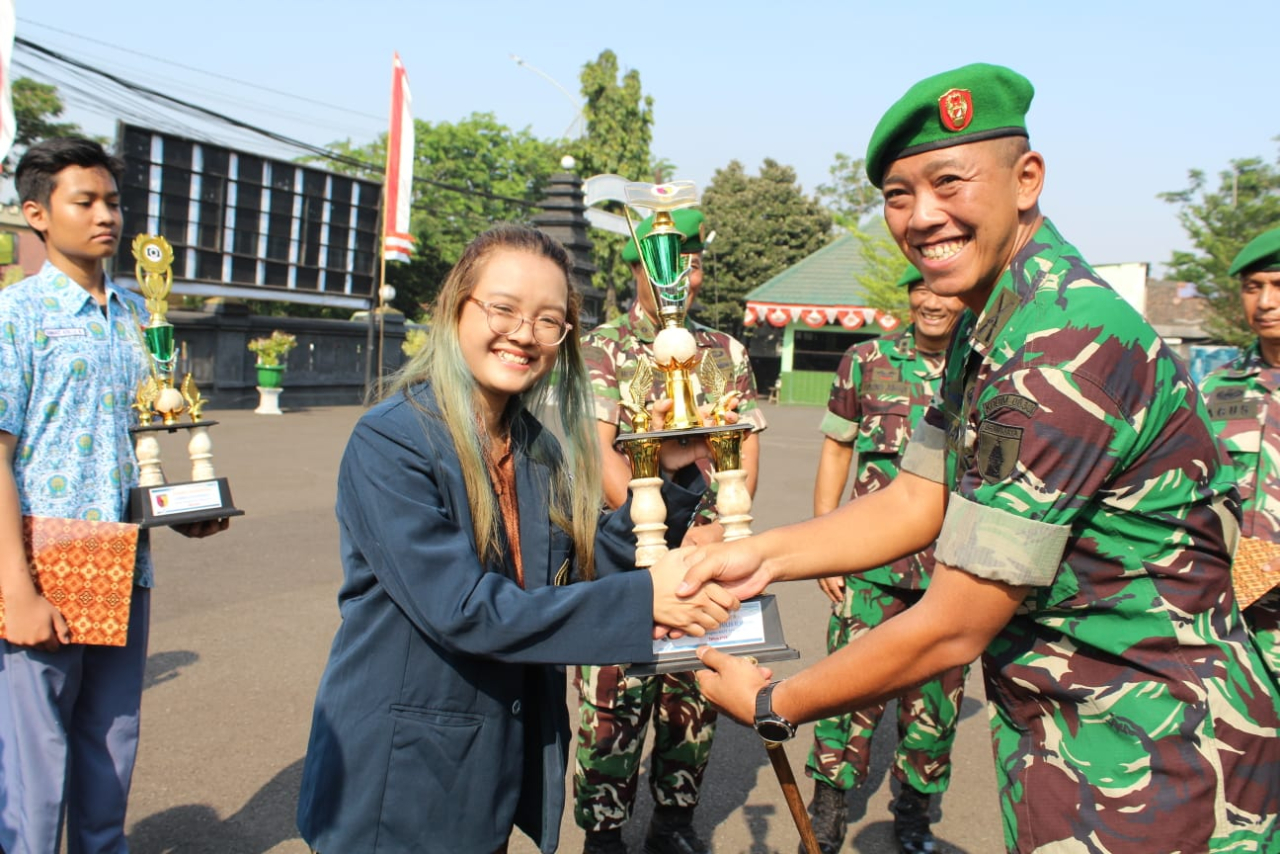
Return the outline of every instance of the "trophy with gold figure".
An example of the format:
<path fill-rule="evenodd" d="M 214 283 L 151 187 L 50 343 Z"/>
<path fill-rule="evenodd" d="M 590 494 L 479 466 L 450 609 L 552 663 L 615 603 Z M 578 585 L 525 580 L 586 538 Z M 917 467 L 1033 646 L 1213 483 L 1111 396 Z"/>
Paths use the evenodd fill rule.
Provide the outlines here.
<path fill-rule="evenodd" d="M 142 342 L 150 357 L 150 374 L 138 385 L 132 407 L 138 415 L 138 425 L 132 429 L 139 466 L 139 485 L 130 492 L 131 519 L 143 527 L 178 524 L 243 515 L 233 504 L 226 478 L 217 478 L 212 462 L 212 443 L 207 429 L 218 422 L 204 420 L 202 410 L 208 401 L 200 394 L 190 373 L 175 387 L 176 350 L 173 326 L 166 319 L 172 276 L 173 250 L 162 236 L 138 234 L 132 244 L 137 279 L 150 318 L 141 329 Z M 163 471 L 159 435 L 181 429 L 188 431 L 187 451 L 191 465 L 191 480 L 169 484 Z M 185 413 L 191 421 L 185 423 L 180 420 Z"/>
<path fill-rule="evenodd" d="M 624 187 L 627 221 L 654 300 L 660 328 L 654 340 L 652 361 L 641 355 L 630 380 L 621 388 L 623 404 L 632 414 L 634 432 L 620 436 L 616 443 L 631 462 L 632 518 L 637 539 L 637 566 L 650 566 L 665 554 L 665 508 L 660 495 L 658 451 L 663 439 L 705 436 L 710 447 L 717 489 L 717 513 L 728 541 L 750 536 L 751 498 L 740 461 L 742 440 L 752 425 L 744 423 L 728 424 L 727 414 L 737 397 L 737 391 L 726 391 L 727 379 L 713 358 L 701 359 L 694 337 L 685 324 L 689 298 L 690 260 L 680 252 L 685 238 L 672 214 L 697 204 L 696 186 L 690 181 L 664 184 L 629 183 Z M 665 397 L 673 403 L 662 430 L 652 430 L 648 408 L 656 375 L 662 376 Z M 652 210 L 652 227 L 640 236 L 631 220 L 630 208 Z M 709 425 L 703 425 L 696 400 L 699 388 L 712 407 Z"/>

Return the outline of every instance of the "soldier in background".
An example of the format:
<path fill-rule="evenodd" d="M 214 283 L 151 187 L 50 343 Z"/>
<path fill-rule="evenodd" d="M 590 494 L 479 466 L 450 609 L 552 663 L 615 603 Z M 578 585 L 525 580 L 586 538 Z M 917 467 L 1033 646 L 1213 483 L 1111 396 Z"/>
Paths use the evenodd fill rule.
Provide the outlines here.
<path fill-rule="evenodd" d="M 626 854 L 621 831 L 634 809 L 641 755 L 649 719 L 654 718 L 655 739 L 649 780 L 656 808 L 645 839 L 645 854 L 702 854 L 709 851 L 693 829 L 692 820 L 714 735 L 716 712 L 702 697 L 690 673 L 640 677 L 628 675 L 624 666 L 582 667 L 575 678 L 581 697 L 574 783 L 576 822 L 586 833 L 585 853 L 592 854 Z M 637 297 L 629 312 L 592 330 L 583 341 L 584 357 L 592 379 L 604 472 L 605 504 L 614 509 L 626 501 L 631 472 L 628 460 L 613 447 L 618 434 L 632 432 L 631 415 L 620 405 L 622 385 L 630 380 L 640 355 L 653 359 L 653 343 L 657 330 L 657 308 L 633 239 L 622 252 L 635 277 Z M 759 431 L 765 428 L 745 347 L 731 336 L 690 320 L 686 324 L 694 336 L 702 359 L 714 359 L 727 380 L 726 390 L 740 392 L 739 418 L 754 425 L 743 441 L 741 459 L 750 493 L 754 495 L 758 471 Z M 702 283 L 703 213 L 693 210 L 674 211 L 675 226 L 685 236 L 680 249 L 691 261 L 688 298 L 691 303 Z M 714 515 L 714 491 L 707 491 L 684 539 L 686 545 L 721 540 L 724 534 Z M 663 397 L 661 372 L 657 372 L 650 398 Z M 636 227 L 637 236 L 644 237 L 653 227 L 652 216 Z M 700 391 L 696 403 L 708 402 Z"/>
<path fill-rule="evenodd" d="M 1183 364 L 1141 316 L 1095 273 L 1038 209 L 1046 163 L 1028 144 L 1025 116 L 1034 92 L 1029 81 L 1007 68 L 978 63 L 922 80 L 890 107 L 873 134 L 865 161 L 869 180 L 885 192 L 884 215 L 895 242 L 935 292 L 959 297 L 967 306 L 948 353 L 940 392 L 912 435 L 898 476 L 889 486 L 814 520 L 663 557 L 686 565 L 686 594 L 713 578 L 744 599 L 776 581 L 865 571 L 936 542 L 934 575 L 921 602 L 787 680 L 770 682 L 768 671 L 704 645 L 698 683 L 718 708 L 777 740 L 797 723 L 875 703 L 982 654 L 1006 847 L 1015 852 L 1088 851 L 1098 854 L 1280 850 L 1280 696 L 1236 604 L 1230 573 L 1239 516 L 1233 473 L 1214 437 L 1205 407 Z"/>
<path fill-rule="evenodd" d="M 1232 460 L 1243 505 L 1242 535 L 1280 543 L 1280 227 L 1257 236 L 1240 251 L 1229 268 L 1229 275 L 1239 277 L 1245 320 L 1258 338 L 1240 357 L 1210 373 L 1201 384 L 1212 424 Z M 1280 589 L 1273 589 L 1243 611 L 1272 673 L 1280 679 Z"/>
<path fill-rule="evenodd" d="M 837 371 L 821 430 L 825 434 L 814 491 L 814 516 L 821 516 L 839 506 L 855 451 L 858 464 L 850 499 L 882 489 L 895 478 L 910 434 L 937 391 L 951 334 L 965 305 L 953 297 L 940 297 L 928 289 L 916 267 L 908 265 L 898 284 L 909 289 L 910 325 L 903 332 L 859 343 L 847 350 Z M 893 773 L 901 787 L 893 805 L 895 834 L 903 851 L 912 854 L 934 850 L 929 818 L 930 794 L 945 792 L 951 776 L 950 754 L 956 731 L 967 668 L 958 666 L 898 697 L 898 737 Z M 867 779 L 872 736 L 886 706 L 880 703 L 817 721 L 806 770 L 815 783 L 811 814 L 822 854 L 838 852 L 843 842 L 847 823 L 846 793 Z M 931 547 L 867 572 L 819 579 L 819 585 L 834 605 L 828 627 L 827 647 L 830 654 L 919 601 L 934 566 Z"/>

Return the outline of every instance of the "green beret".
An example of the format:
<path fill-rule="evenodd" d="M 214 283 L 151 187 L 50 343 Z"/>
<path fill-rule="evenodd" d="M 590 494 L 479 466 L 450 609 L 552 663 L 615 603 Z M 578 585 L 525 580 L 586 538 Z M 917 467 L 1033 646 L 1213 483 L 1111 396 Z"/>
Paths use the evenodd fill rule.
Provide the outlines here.
<path fill-rule="evenodd" d="M 672 217 L 676 228 L 683 236 L 681 247 L 681 254 L 690 254 L 702 252 L 704 248 L 704 237 L 705 218 L 703 212 L 690 208 L 672 210 Z M 640 260 L 637 246 L 634 240 L 629 240 L 622 252 L 622 261 L 634 264 Z M 654 215 L 649 215 L 635 229 L 636 236 L 642 238 L 652 230 L 654 222 Z"/>
<path fill-rule="evenodd" d="M 923 281 L 923 275 L 915 266 L 909 263 L 897 282 L 897 286 L 910 288 L 913 284 Z"/>
<path fill-rule="evenodd" d="M 1227 272 L 1232 276 L 1259 271 L 1280 269 L 1280 227 L 1262 233 L 1249 242 L 1236 256 Z"/>
<path fill-rule="evenodd" d="M 1033 85 L 1020 74 L 1002 66 L 977 63 L 939 74 L 915 84 L 883 116 L 874 131 L 868 146 L 865 162 L 866 175 L 874 186 L 881 189 L 885 171 L 896 159 L 951 146 L 1009 136 L 1027 136 L 1025 117 L 1034 93 Z"/>

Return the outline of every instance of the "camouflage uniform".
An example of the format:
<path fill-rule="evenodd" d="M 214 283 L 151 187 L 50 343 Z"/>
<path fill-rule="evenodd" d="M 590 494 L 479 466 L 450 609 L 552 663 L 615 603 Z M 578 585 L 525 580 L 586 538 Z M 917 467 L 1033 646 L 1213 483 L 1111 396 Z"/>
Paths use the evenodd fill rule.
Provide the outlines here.
<path fill-rule="evenodd" d="M 885 488 L 898 473 L 898 465 L 912 428 L 920 420 L 937 389 L 944 362 L 942 355 L 924 355 L 915 348 L 914 326 L 902 333 L 857 344 L 847 351 L 838 368 L 821 431 L 837 442 L 852 443 L 858 459 L 851 499 Z M 893 775 L 922 793 L 945 792 L 951 775 L 950 752 L 954 739 L 967 668 L 958 667 L 898 697 L 898 739 Z M 933 569 L 933 547 L 883 567 L 845 577 L 845 597 L 834 610 L 828 624 L 827 650 L 831 654 L 918 601 Z M 807 773 L 843 791 L 854 788 L 867 777 L 872 735 L 886 707 L 883 703 L 815 722 L 813 746 L 806 764 Z"/>
<path fill-rule="evenodd" d="M 585 830 L 612 830 L 626 823 L 634 804 L 641 754 L 649 717 L 656 707 L 655 741 L 650 786 L 656 804 L 662 806 L 695 807 L 714 736 L 716 712 L 703 698 L 691 673 L 643 677 L 627 676 L 624 666 L 580 667 L 575 678 L 581 699 L 574 782 L 576 822 Z M 630 379 L 636 361 L 641 354 L 653 359 L 654 324 L 636 304 L 629 313 L 594 329 L 584 338 L 584 354 L 593 384 L 597 420 L 618 424 L 619 434 L 633 432 L 629 413 L 620 406 L 620 384 Z M 758 431 L 765 427 L 746 350 L 731 336 L 691 321 L 687 322 L 703 357 L 715 359 L 727 379 L 726 389 L 743 392 L 737 412 Z M 709 490 L 699 510 L 700 521 L 714 520 L 714 497 Z M 663 397 L 662 375 L 655 370 L 654 397 Z M 697 403 L 707 402 L 699 390 Z"/>
<path fill-rule="evenodd" d="M 1006 844 L 1012 852 L 1280 851 L 1280 698 L 1235 604 L 1229 570 L 1240 518 L 1230 465 L 1212 435 L 1204 405 L 1182 365 L 1139 314 L 1097 276 L 1046 220 L 997 283 L 980 317 L 964 313 L 949 355 L 940 395 L 913 434 L 901 468 L 947 485 L 951 493 L 935 552 L 938 562 L 978 577 L 1031 588 L 1025 601 L 983 654 Z"/>
<path fill-rule="evenodd" d="M 1233 462 L 1243 506 L 1242 535 L 1280 543 L 1280 368 L 1270 366 L 1262 359 L 1260 345 L 1256 344 L 1233 362 L 1209 373 L 1202 386 L 1212 424 Z M 1274 589 L 1243 611 L 1246 621 L 1251 626 L 1272 673 L 1280 679 L 1280 589 Z"/>

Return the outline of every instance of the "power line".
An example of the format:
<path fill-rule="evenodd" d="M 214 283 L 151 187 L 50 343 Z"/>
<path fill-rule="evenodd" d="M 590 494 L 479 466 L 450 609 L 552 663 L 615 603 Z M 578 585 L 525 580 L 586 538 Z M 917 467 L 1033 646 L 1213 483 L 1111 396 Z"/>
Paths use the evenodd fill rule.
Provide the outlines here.
<path fill-rule="evenodd" d="M 149 100 L 162 102 L 226 124 L 238 129 L 262 136 L 275 142 L 307 152 L 317 158 L 337 163 L 376 175 L 383 175 L 386 169 L 381 165 L 366 161 L 284 135 L 128 80 L 17 36 L 15 44 L 70 67 L 108 80 L 129 92 Z M 457 193 L 499 201 L 523 207 L 538 207 L 534 202 L 414 176 L 413 181 Z"/>
<path fill-rule="evenodd" d="M 386 117 L 358 111 L 265 86 L 208 70 L 186 65 L 169 59 L 159 60 L 165 65 L 183 69 L 241 85 L 251 88 L 362 117 L 374 119 L 380 122 L 386 121 Z M 19 21 L 134 56 L 141 55 L 136 51 L 130 50 L 108 42 L 96 39 L 19 16 Z"/>

